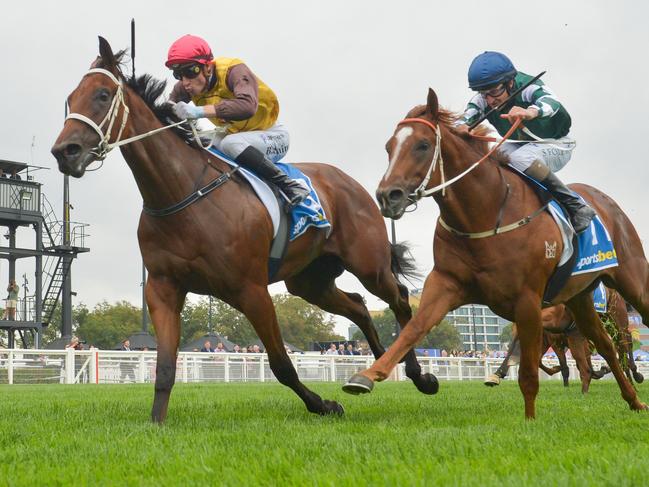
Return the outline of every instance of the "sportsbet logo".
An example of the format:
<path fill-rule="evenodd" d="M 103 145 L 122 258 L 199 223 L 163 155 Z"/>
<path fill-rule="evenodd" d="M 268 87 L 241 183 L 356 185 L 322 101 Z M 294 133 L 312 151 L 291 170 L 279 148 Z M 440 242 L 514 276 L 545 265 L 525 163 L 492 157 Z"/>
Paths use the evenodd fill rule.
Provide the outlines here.
<path fill-rule="evenodd" d="M 600 250 L 597 253 L 587 256 L 582 257 L 579 261 L 577 265 L 577 269 L 581 269 L 585 266 L 587 266 L 604 262 L 613 260 L 617 258 L 615 250 L 604 252 Z"/>

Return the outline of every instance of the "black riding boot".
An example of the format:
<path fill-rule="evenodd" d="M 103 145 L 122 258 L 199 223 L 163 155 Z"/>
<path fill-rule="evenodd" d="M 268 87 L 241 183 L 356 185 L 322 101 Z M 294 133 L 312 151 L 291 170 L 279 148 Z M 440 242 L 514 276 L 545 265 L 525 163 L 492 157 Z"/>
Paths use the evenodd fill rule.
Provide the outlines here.
<path fill-rule="evenodd" d="M 556 175 L 549 170 L 544 164 L 535 161 L 524 173 L 535 179 L 545 186 L 551 194 L 567 211 L 574 230 L 578 234 L 585 230 L 589 227 L 591 221 L 596 214 L 594 210 L 583 202 L 577 195 L 563 184 Z"/>
<path fill-rule="evenodd" d="M 249 169 L 254 173 L 283 192 L 288 199 L 288 203 L 290 207 L 294 207 L 307 198 L 309 194 L 309 190 L 296 181 L 290 178 L 270 161 L 265 156 L 262 152 L 249 145 L 234 161 Z"/>

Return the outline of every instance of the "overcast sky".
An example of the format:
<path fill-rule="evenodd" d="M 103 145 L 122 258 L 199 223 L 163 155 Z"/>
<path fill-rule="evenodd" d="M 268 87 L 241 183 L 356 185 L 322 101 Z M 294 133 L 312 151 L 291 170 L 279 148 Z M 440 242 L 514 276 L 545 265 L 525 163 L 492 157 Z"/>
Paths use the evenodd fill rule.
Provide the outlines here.
<path fill-rule="evenodd" d="M 435 88 L 442 106 L 460 112 L 471 95 L 465 73 L 473 57 L 486 49 L 506 52 L 518 69 L 533 75 L 547 69 L 544 79 L 572 114 L 574 136 L 579 144 L 570 163 L 559 175 L 565 181 L 590 183 L 612 196 L 630 216 L 643 240 L 649 236 L 647 216 L 649 163 L 646 153 L 649 69 L 647 60 L 649 4 L 645 2 L 575 1 L 516 2 L 452 1 L 298 1 L 176 2 L 89 1 L 37 2 L 29 0 L 5 5 L 0 39 L 3 67 L 0 159 L 15 160 L 53 168 L 36 175 L 61 216 L 63 179 L 49 150 L 62 127 L 64 102 L 98 53 L 97 35 L 105 36 L 115 51 L 130 46 L 130 20 L 134 16 L 137 26 L 136 70 L 173 81 L 164 64 L 169 44 L 186 32 L 205 37 L 217 56 L 239 57 L 278 94 L 281 107 L 280 120 L 290 129 L 291 145 L 286 161 L 324 161 L 342 168 L 373 194 L 387 164 L 384 146 L 398 122 L 412 106 L 424 103 L 428 87 Z M 73 289 L 78 293 L 74 302 L 93 306 L 101 300 L 140 302 L 140 257 L 135 234 L 142 200 L 129 170 L 118 151 L 111 152 L 101 170 L 71 181 L 72 219 L 90 224 L 89 254 L 82 254 L 73 268 Z M 431 199 L 397 222 L 397 238 L 410 242 L 419 268 L 426 273 L 433 267 L 431 245 L 438 208 Z M 371 308 L 384 307 L 347 274 L 339 279 L 340 288 L 364 293 Z M 17 274 L 33 273 L 33 267 L 18 263 Z M 0 279 L 6 279 L 7 263 L 1 262 Z M 272 292 L 283 290 L 274 284 Z"/>

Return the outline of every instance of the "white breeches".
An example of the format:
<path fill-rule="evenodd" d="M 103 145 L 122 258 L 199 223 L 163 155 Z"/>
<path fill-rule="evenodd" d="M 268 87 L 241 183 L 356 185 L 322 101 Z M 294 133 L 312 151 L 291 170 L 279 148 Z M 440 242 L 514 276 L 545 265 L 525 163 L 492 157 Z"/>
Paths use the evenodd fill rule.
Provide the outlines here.
<path fill-rule="evenodd" d="M 555 173 L 562 169 L 568 162 L 576 145 L 573 139 L 567 136 L 559 139 L 548 139 L 551 144 L 543 144 L 532 142 L 525 144 L 519 144 L 505 141 L 498 150 L 509 156 L 511 166 L 512 166 L 523 173 L 534 161 L 538 160 L 548 166 L 553 173 Z"/>
<path fill-rule="evenodd" d="M 266 130 L 260 131 L 254 131 L 240 132 L 223 136 L 222 138 L 217 137 L 213 143 L 215 147 L 233 159 L 236 159 L 247 147 L 252 146 L 262 152 L 271 161 L 275 163 L 281 160 L 286 154 L 289 148 L 289 134 L 282 124 L 278 123 Z"/>

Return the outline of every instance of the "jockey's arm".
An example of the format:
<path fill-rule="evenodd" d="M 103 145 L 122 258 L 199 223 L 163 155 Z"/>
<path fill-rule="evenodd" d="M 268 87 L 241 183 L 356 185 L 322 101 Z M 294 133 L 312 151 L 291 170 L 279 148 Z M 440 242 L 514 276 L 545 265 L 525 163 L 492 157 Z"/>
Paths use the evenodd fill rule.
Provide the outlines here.
<path fill-rule="evenodd" d="M 214 110 L 214 115 L 210 115 L 210 112 L 206 111 L 207 116 L 214 116 L 222 120 L 233 121 L 245 120 L 252 117 L 256 113 L 258 105 L 258 83 L 253 73 L 244 63 L 233 66 L 228 72 L 226 80 L 228 89 L 234 94 L 234 98 L 228 99 L 224 99 L 215 106 L 209 106 L 204 108 Z"/>

